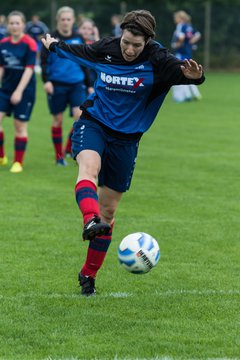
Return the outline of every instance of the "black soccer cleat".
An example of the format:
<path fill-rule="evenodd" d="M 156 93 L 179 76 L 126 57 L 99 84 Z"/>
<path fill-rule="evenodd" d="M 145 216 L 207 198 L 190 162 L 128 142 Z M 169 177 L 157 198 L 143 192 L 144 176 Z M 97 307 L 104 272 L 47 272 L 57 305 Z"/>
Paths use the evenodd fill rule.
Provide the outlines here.
<path fill-rule="evenodd" d="M 110 225 L 106 223 L 102 223 L 100 217 L 99 217 L 95 215 L 95 216 L 84 225 L 83 234 L 82 233 L 83 240 L 90 240 L 88 241 L 94 240 L 96 236 L 107 235 L 111 229 L 111 227 Z"/>
<path fill-rule="evenodd" d="M 78 278 L 79 284 L 81 288 L 81 295 L 86 296 L 94 296 L 96 295 L 95 280 L 94 278 L 83 276 L 80 271 L 79 275 L 78 273 Z"/>

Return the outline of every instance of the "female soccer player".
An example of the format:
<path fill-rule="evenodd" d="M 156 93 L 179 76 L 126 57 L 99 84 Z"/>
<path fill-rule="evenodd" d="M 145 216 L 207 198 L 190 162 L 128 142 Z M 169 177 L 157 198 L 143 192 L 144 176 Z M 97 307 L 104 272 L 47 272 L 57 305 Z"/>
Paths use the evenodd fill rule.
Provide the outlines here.
<path fill-rule="evenodd" d="M 201 36 L 200 32 L 194 29 L 191 23 L 191 17 L 184 11 L 181 10 L 174 13 L 173 17 L 176 25 L 176 28 L 174 32 L 172 41 L 171 45 L 175 52 L 176 57 L 181 60 L 187 59 L 191 59 L 193 47 L 197 45 L 195 44 L 200 40 Z M 197 87 L 193 83 L 188 85 L 173 86 L 173 100 L 179 103 L 185 101 L 189 101 L 193 99 L 199 100 L 201 99 L 201 95 Z"/>
<path fill-rule="evenodd" d="M 36 84 L 34 70 L 36 60 L 37 46 L 36 42 L 29 36 L 24 34 L 25 22 L 25 18 L 24 14 L 18 11 L 13 11 L 8 16 L 8 31 L 11 35 L 5 38 L 0 41 L 0 83 L 2 79 L 2 85 L 0 89 L 0 165 L 6 165 L 8 160 L 4 150 L 4 134 L 2 124 L 3 119 L 6 115 L 10 116 L 12 112 L 14 116 L 15 136 L 15 150 L 14 161 L 10 171 L 17 174 L 23 170 L 23 160 L 28 138 L 28 134 L 27 127 L 35 100 Z"/>
<path fill-rule="evenodd" d="M 78 32 L 83 38 L 86 44 L 91 44 L 100 39 L 99 32 L 99 31 L 97 27 L 91 19 L 85 18 L 80 22 L 78 29 Z"/>
<path fill-rule="evenodd" d="M 67 156 L 71 154 L 71 142 L 72 128 L 71 128 L 64 151 L 62 145 L 62 137 L 63 115 L 68 105 L 70 105 L 70 112 L 73 116 L 75 120 L 78 120 L 81 113 L 79 106 L 86 100 L 87 94 L 87 87 L 90 87 L 90 76 L 80 64 L 75 64 L 67 59 L 62 61 L 53 53 L 49 53 L 44 48 L 41 55 L 42 79 L 44 83 L 44 88 L 47 95 L 48 106 L 53 118 L 51 132 L 55 153 L 56 164 L 62 166 L 68 165 L 67 164 L 64 158 L 65 153 Z M 68 44 L 82 44 L 84 39 L 78 34 L 73 32 L 73 27 L 75 19 L 74 11 L 71 7 L 65 6 L 58 9 L 56 17 L 57 23 L 57 30 L 53 34 L 54 37 L 66 42 Z"/>
<path fill-rule="evenodd" d="M 202 66 L 192 60 L 180 61 L 154 41 L 156 22 L 150 12 L 142 10 L 128 12 L 121 23 L 122 34 L 121 38 L 105 38 L 91 45 L 68 45 L 47 35 L 42 43 L 51 51 L 55 52 L 60 57 L 67 58 L 96 70 L 98 77 L 95 83 L 95 91 L 87 100 L 81 108 L 83 112 L 78 122 L 74 124 L 73 143 L 73 154 L 79 166 L 79 172 L 75 189 L 76 199 L 83 216 L 84 225 L 83 234 L 83 240 L 89 240 L 89 247 L 86 261 L 79 274 L 79 279 L 82 295 L 88 296 L 95 294 L 95 280 L 97 273 L 103 262 L 111 240 L 114 223 L 114 215 L 123 193 L 129 189 L 134 169 L 140 139 L 144 132 L 148 130 L 155 118 L 171 86 L 175 84 L 187 84 L 191 83 L 200 84 L 204 81 Z M 97 195 L 97 178 L 99 187 L 99 195 Z"/>

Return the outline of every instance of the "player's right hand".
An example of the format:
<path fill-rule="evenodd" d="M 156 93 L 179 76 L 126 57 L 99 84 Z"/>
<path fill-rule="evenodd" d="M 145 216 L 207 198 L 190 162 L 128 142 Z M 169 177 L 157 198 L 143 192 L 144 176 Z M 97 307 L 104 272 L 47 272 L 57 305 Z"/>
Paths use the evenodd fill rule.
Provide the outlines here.
<path fill-rule="evenodd" d="M 50 34 L 46 34 L 46 38 L 42 38 L 42 42 L 43 44 L 46 48 L 47 49 L 49 50 L 49 48 L 51 44 L 51 43 L 59 41 L 53 37 L 52 38 Z"/>

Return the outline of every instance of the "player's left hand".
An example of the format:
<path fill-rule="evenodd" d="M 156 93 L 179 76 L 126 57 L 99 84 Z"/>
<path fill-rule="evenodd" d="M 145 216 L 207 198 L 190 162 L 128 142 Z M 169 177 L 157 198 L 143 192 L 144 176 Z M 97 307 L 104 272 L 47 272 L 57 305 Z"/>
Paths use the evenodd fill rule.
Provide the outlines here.
<path fill-rule="evenodd" d="M 199 64 L 195 61 L 191 59 L 189 60 L 185 59 L 184 61 L 184 65 L 181 65 L 181 69 L 185 77 L 189 79 L 198 79 L 202 77 L 203 71 L 202 65 Z"/>

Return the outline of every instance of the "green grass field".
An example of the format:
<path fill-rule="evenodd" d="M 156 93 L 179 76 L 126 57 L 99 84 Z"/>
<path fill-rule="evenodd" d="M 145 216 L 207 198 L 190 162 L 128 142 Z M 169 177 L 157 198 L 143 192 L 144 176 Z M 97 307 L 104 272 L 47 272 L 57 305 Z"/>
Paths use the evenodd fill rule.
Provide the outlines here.
<path fill-rule="evenodd" d="M 74 187 L 78 169 L 72 160 L 67 168 L 55 167 L 50 134 L 51 122 L 41 84 L 38 84 L 38 97 L 29 129 L 30 137 L 23 174 L 11 174 L 8 166 L 0 169 L 0 360 L 87 360 L 188 359 L 240 359 L 240 199 L 239 190 L 240 166 L 239 74 L 207 74 L 207 81 L 200 88 L 204 98 L 201 102 L 174 104 L 169 95 L 154 124 L 142 140 L 131 189 L 124 197 L 117 212 L 114 236 L 108 255 L 96 282 L 98 294 L 95 298 L 81 298 L 76 277 L 86 255 L 87 245 L 81 240 L 82 222 L 74 197 Z M 143 231 L 151 234 L 158 240 L 161 250 L 161 258 L 158 266 L 146 275 L 131 275 L 118 265 L 117 248 L 123 236 L 136 231 Z M 7 155 L 12 160 L 13 128 L 11 119 L 6 118 L 5 123 Z M 65 138 L 72 121 L 66 117 L 65 126 Z"/>

